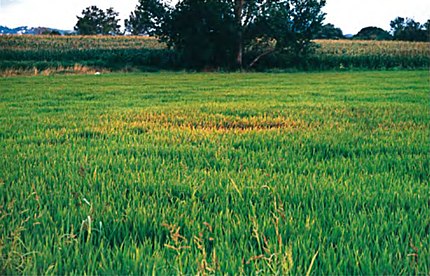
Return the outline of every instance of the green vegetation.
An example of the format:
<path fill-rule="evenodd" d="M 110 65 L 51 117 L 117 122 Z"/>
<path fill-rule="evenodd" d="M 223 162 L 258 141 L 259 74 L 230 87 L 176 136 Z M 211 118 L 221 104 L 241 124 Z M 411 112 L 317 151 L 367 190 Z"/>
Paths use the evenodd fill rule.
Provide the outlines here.
<path fill-rule="evenodd" d="M 120 28 L 121 26 L 117 24 L 120 20 L 118 17 L 119 13 L 112 8 L 107 8 L 106 12 L 94 5 L 89 7 L 88 7 L 82 11 L 82 17 L 78 16 L 78 20 L 74 28 L 77 33 L 81 35 L 96 35 L 100 34 L 107 35 L 117 35 L 121 34 Z"/>
<path fill-rule="evenodd" d="M 423 24 L 420 23 L 411 18 L 396 17 L 395 19 L 390 22 L 391 31 L 393 34 L 393 40 L 410 41 L 415 41 L 430 42 L 430 18 Z"/>
<path fill-rule="evenodd" d="M 146 34 L 157 37 L 171 46 L 180 57 L 183 68 L 200 70 L 209 67 L 221 68 L 226 70 L 249 68 L 253 67 L 261 58 L 274 53 L 285 58 L 293 59 L 298 66 L 308 54 L 311 47 L 310 41 L 319 30 L 325 15 L 321 10 L 325 6 L 326 0 L 246 0 L 217 0 L 213 1 L 187 0 L 178 1 L 175 5 L 169 5 L 163 0 L 139 0 L 135 10 L 130 14 L 130 18 L 125 21 L 126 29 L 133 34 Z"/>
<path fill-rule="evenodd" d="M 428 71 L 395 71 L 389 72 L 300 73 L 294 74 L 112 74 L 97 76 L 49 76 L 0 78 L 0 238 L 0 274 L 53 274 L 76 273 L 165 274 L 230 273 L 353 274 L 430 274 L 429 141 Z"/>
<path fill-rule="evenodd" d="M 154 39 L 145 37 L 80 36 L 0 36 L 0 74 L 7 75 L 10 70 L 14 74 L 23 71 L 55 71 L 60 72 L 72 67 L 86 67 L 98 70 L 121 70 L 126 71 L 141 70 L 145 71 L 174 70 L 184 68 L 175 52 L 166 48 L 166 46 Z M 276 55 L 262 59 L 255 66 L 255 70 L 267 70 L 267 68 L 321 70 L 358 69 L 402 69 L 427 68 L 430 64 L 430 50 L 429 43 L 400 42 L 388 41 L 377 42 L 372 41 L 328 40 L 316 40 L 318 47 L 314 55 L 309 58 L 307 62 L 299 66 L 292 61 Z"/>
<path fill-rule="evenodd" d="M 165 69 L 174 69 L 176 65 L 175 54 L 169 50 L 162 44 L 153 39 L 144 37 L 80 36 L 0 36 L 0 71 L 14 70 L 31 70 L 35 68 L 38 70 L 57 69 L 63 70 L 64 68 L 73 67 L 76 65 L 84 66 L 100 70 L 104 69 L 113 70 L 125 70 L 140 69 L 145 71 Z"/>
<path fill-rule="evenodd" d="M 333 24 L 329 23 L 328 24 L 324 24 L 321 28 L 321 29 L 315 36 L 316 39 L 344 39 L 345 37 L 341 29 L 334 26 Z"/>
<path fill-rule="evenodd" d="M 339 69 L 400 69 L 427 68 L 430 64 L 430 43 L 418 42 L 378 41 L 343 40 L 317 40 L 316 42 L 320 47 L 314 56 L 309 59 L 309 68 L 322 70 Z"/>
<path fill-rule="evenodd" d="M 361 29 L 354 37 L 354 39 L 365 40 L 380 40 L 378 41 L 385 40 L 389 40 L 393 39 L 389 32 L 377 27 L 368 27 Z"/>

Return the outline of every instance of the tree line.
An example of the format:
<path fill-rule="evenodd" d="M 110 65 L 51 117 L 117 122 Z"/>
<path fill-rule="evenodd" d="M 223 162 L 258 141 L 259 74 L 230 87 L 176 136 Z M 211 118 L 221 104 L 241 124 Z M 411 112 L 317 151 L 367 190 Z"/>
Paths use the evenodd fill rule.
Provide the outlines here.
<path fill-rule="evenodd" d="M 430 20 L 423 24 L 420 23 L 410 18 L 397 17 L 390 22 L 390 32 L 377 27 L 366 27 L 361 29 L 356 35 L 352 36 L 353 39 L 370 40 L 387 40 L 406 41 L 421 42 L 430 41 Z M 326 39 L 340 39 L 345 37 L 341 29 L 336 27 L 332 24 L 327 24 L 322 26 L 322 28 L 315 38 Z"/>
<path fill-rule="evenodd" d="M 184 62 L 184 67 L 201 68 L 251 68 L 264 59 L 279 59 L 296 64 L 304 61 L 314 49 L 313 39 L 323 38 L 328 39 L 335 39 L 344 38 L 342 30 L 331 24 L 323 24 L 326 15 L 322 10 L 327 0 L 183 0 L 172 6 L 163 0 L 139 0 L 135 9 L 125 21 L 125 33 L 136 35 L 147 35 L 156 37 L 170 48 L 175 50 Z M 368 27 L 361 30 L 354 38 L 359 39 L 429 41 L 429 20 L 424 25 L 411 19 L 398 17 L 391 22 L 391 33 L 376 27 Z M 74 30 L 80 35 L 93 35 L 97 34 L 112 35 L 122 34 L 119 24 L 118 14 L 112 7 L 104 11 L 95 6 L 91 6 L 82 11 L 82 16 L 77 16 L 78 20 Z"/>
<path fill-rule="evenodd" d="M 77 16 L 78 20 L 74 28 L 77 34 L 84 35 L 96 35 L 100 34 L 107 35 L 123 35 L 127 34 L 138 35 L 154 35 L 153 25 L 162 20 L 164 15 L 164 8 L 166 8 L 166 3 L 162 9 L 159 4 L 164 1 L 148 0 L 139 0 L 138 4 L 135 9 L 125 21 L 125 30 L 122 32 L 118 17 L 119 13 L 110 8 L 104 11 L 96 6 L 92 6 L 88 7 L 82 11 L 82 16 Z M 342 30 L 330 23 L 321 26 L 320 30 L 315 34 L 313 38 L 318 39 L 341 39 L 348 38 L 370 40 L 386 40 L 409 41 L 430 41 L 430 19 L 422 24 L 411 18 L 397 17 L 390 22 L 390 31 L 371 26 L 363 28 L 355 35 L 345 36 Z"/>

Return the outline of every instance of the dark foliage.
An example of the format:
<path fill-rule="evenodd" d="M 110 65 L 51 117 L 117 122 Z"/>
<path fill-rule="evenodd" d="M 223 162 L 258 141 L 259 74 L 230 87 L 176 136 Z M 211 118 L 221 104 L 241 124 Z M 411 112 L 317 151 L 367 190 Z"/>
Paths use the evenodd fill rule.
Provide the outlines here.
<path fill-rule="evenodd" d="M 322 26 L 320 31 L 313 37 L 316 39 L 343 39 L 344 37 L 342 30 L 339 28 L 337 28 L 332 24 L 329 23 Z"/>
<path fill-rule="evenodd" d="M 408 18 L 397 17 L 392 21 L 390 23 L 391 31 L 395 40 L 408 41 L 430 41 L 429 25 L 430 19 L 424 24 L 422 25 L 418 22 L 417 22 L 412 19 Z"/>
<path fill-rule="evenodd" d="M 235 20 L 230 7 L 221 1 L 186 0 L 181 2 L 171 11 L 164 27 L 164 37 L 169 46 L 173 47 L 179 52 L 186 67 L 199 68 L 208 68 L 229 67 L 234 59 L 236 40 L 237 42 Z"/>
<path fill-rule="evenodd" d="M 367 27 L 362 29 L 352 38 L 356 39 L 365 40 L 391 40 L 392 36 L 386 31 L 380 28 L 376 27 Z"/>
<path fill-rule="evenodd" d="M 306 1 L 298 0 L 279 0 L 275 1 L 263 0 L 183 0 L 173 7 L 169 7 L 160 0 L 141 0 L 135 10 L 127 21 L 128 31 L 135 34 L 144 33 L 158 36 L 161 41 L 165 42 L 171 47 L 175 49 L 182 58 L 184 67 L 201 68 L 233 68 L 252 67 L 263 58 L 272 55 L 286 55 L 296 62 L 302 62 L 312 50 L 311 40 L 320 29 L 324 16 L 321 10 L 325 4 L 325 0 L 310 0 Z"/>
<path fill-rule="evenodd" d="M 140 0 L 134 11 L 130 13 L 129 19 L 125 19 L 125 24 L 126 32 L 135 35 L 157 35 L 163 23 L 166 18 L 166 12 L 167 6 L 164 5 L 157 0 Z"/>
<path fill-rule="evenodd" d="M 98 35 L 96 34 L 111 35 L 120 34 L 120 26 L 118 25 L 119 19 L 116 17 L 120 14 L 116 12 L 111 8 L 107 9 L 106 12 L 100 9 L 96 6 L 91 6 L 82 11 L 82 17 L 77 16 L 78 20 L 74 28 L 77 33 L 83 35 Z"/>

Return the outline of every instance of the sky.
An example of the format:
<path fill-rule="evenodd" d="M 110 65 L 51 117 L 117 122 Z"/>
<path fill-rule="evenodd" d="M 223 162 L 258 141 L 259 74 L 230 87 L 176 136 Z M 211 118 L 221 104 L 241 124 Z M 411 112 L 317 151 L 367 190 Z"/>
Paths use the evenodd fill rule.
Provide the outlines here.
<path fill-rule="evenodd" d="M 112 7 L 120 13 L 121 23 L 123 25 L 123 19 L 127 18 L 138 2 L 138 0 L 0 0 L 0 25 L 11 27 L 25 26 L 36 27 L 48 27 L 66 30 L 72 30 L 77 21 L 76 16 L 81 14 L 82 10 L 91 5 L 96 5 L 100 8 L 105 9 Z M 355 34 L 362 28 L 370 26 L 375 26 L 386 30 L 390 29 L 389 22 L 398 16 L 412 18 L 417 21 L 423 23 L 430 18 L 430 1 L 425 0 L 328 0 L 323 12 L 327 13 L 325 23 L 332 23 L 337 27 L 341 28 L 344 34 Z"/>

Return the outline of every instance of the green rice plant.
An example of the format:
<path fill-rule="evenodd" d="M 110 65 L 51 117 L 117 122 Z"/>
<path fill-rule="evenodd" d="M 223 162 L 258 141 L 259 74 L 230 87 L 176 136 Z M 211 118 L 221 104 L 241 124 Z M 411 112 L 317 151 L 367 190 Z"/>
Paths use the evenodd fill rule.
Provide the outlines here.
<path fill-rule="evenodd" d="M 296 73 L 292 74 L 184 73 L 27 76 L 0 78 L 0 274 L 228 274 L 426 274 L 430 273 L 429 149 L 428 71 L 372 71 L 363 72 Z"/>

